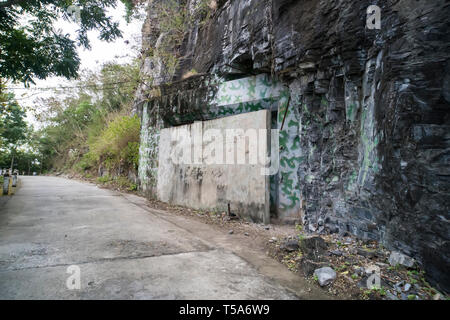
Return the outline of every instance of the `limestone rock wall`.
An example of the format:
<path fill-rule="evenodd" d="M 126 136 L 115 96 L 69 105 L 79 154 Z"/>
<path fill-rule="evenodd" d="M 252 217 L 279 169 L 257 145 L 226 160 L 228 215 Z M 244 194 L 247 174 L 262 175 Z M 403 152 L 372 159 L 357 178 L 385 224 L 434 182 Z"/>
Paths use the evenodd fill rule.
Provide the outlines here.
<path fill-rule="evenodd" d="M 450 127 L 449 105 L 450 101 L 450 46 L 449 25 L 450 5 L 446 0 L 384 0 L 339 0 L 231 0 L 217 2 L 217 8 L 211 20 L 190 29 L 183 44 L 184 58 L 172 80 L 177 80 L 189 70 L 222 75 L 247 75 L 268 73 L 289 88 L 290 96 L 286 116 L 288 128 L 280 154 L 286 153 L 294 170 L 279 183 L 289 183 L 285 193 L 301 208 L 304 226 L 312 232 L 332 232 L 353 234 L 362 238 L 379 240 L 392 249 L 398 249 L 418 259 L 425 267 L 431 280 L 437 280 L 446 291 L 450 290 L 450 280 L 447 270 L 450 263 L 449 237 L 450 201 L 449 193 Z M 366 8 L 373 3 L 381 7 L 381 30 L 366 29 Z"/>

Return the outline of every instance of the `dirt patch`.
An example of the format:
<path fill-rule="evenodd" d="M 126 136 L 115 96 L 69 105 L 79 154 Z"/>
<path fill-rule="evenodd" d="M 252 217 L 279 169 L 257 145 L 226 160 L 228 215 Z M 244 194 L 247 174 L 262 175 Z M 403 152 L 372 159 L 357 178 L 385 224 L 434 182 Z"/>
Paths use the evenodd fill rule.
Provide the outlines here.
<path fill-rule="evenodd" d="M 418 266 L 407 267 L 399 265 L 391 266 L 388 260 L 391 252 L 375 241 L 364 241 L 349 237 L 340 237 L 336 235 L 329 235 L 313 236 L 324 240 L 326 248 L 320 257 L 316 258 L 305 256 L 307 249 L 302 247 L 302 242 L 312 238 L 302 234 L 293 237 L 289 237 L 270 244 L 270 255 L 280 261 L 292 271 L 301 273 L 312 281 L 319 285 L 313 273 L 315 269 L 323 267 L 331 267 L 336 273 L 336 277 L 332 284 L 322 287 L 331 294 L 343 299 L 384 300 L 442 300 L 449 299 L 446 295 L 431 286 L 425 279 L 425 272 Z M 286 250 L 286 243 L 295 239 L 299 244 L 299 250 Z M 371 285 L 376 283 L 375 276 L 379 278 L 379 287 L 370 289 Z"/>
<path fill-rule="evenodd" d="M 308 282 L 320 286 L 310 271 L 325 266 L 329 266 L 335 270 L 337 275 L 333 283 L 320 289 L 325 291 L 339 299 L 363 299 L 416 300 L 447 299 L 446 295 L 431 287 L 425 279 L 423 270 L 416 266 L 412 268 L 407 268 L 403 266 L 392 266 L 387 262 L 391 252 L 376 242 L 359 240 L 351 237 L 340 237 L 336 235 L 320 235 L 326 245 L 326 249 L 320 258 L 312 257 L 305 257 L 305 251 L 309 251 L 308 248 L 302 248 L 302 241 L 311 237 L 299 230 L 298 226 L 273 224 L 267 225 L 248 222 L 237 218 L 228 216 L 227 212 L 210 212 L 171 205 L 155 200 L 148 200 L 147 203 L 150 208 L 161 210 L 188 217 L 206 224 L 214 225 L 231 234 L 240 234 L 251 238 L 253 243 L 261 249 L 265 250 L 266 254 L 284 264 L 290 271 L 303 275 Z M 367 282 L 373 268 L 378 268 L 380 276 L 380 289 L 368 289 Z M 297 248 L 288 245 L 294 243 L 298 243 Z"/>

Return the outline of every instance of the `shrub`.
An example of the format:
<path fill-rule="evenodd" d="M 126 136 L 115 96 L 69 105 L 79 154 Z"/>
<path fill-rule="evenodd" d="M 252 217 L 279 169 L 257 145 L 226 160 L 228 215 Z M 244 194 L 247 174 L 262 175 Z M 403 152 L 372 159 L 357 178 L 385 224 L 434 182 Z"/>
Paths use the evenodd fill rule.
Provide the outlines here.
<path fill-rule="evenodd" d="M 139 149 L 140 145 L 139 142 L 129 142 L 127 146 L 124 151 L 124 153 L 122 156 L 125 160 L 126 158 L 127 163 L 131 165 L 136 169 L 138 168 L 139 160 Z"/>
<path fill-rule="evenodd" d="M 106 167 L 110 169 L 116 168 L 124 164 L 130 167 L 136 168 L 138 163 L 140 130 L 140 119 L 136 116 L 119 116 L 114 119 L 102 130 L 100 135 L 90 146 L 90 156 L 92 160 L 104 162 Z"/>
<path fill-rule="evenodd" d="M 109 182 L 111 181 L 111 177 L 108 175 L 104 175 L 106 176 L 99 177 L 97 178 L 97 182 L 104 184 Z"/>
<path fill-rule="evenodd" d="M 137 185 L 129 180 L 128 179 L 127 177 L 122 176 L 112 177 L 108 175 L 105 175 L 105 176 L 97 178 L 97 182 L 103 184 L 108 184 L 112 186 L 114 186 L 121 189 L 132 191 L 136 191 L 137 189 Z"/>
<path fill-rule="evenodd" d="M 75 169 L 82 172 L 90 169 L 96 165 L 96 160 L 94 155 L 90 152 L 84 154 L 80 160 L 76 163 L 75 164 Z"/>

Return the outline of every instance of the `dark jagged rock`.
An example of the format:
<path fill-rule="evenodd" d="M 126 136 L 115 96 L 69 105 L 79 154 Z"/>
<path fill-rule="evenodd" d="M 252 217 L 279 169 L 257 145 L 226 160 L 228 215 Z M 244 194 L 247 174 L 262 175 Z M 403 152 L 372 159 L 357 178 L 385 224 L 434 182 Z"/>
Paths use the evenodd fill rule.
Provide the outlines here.
<path fill-rule="evenodd" d="M 297 251 L 299 248 L 299 244 L 297 240 L 288 240 L 281 244 L 280 249 L 285 251 L 290 252 Z"/>
<path fill-rule="evenodd" d="M 319 236 L 313 236 L 309 237 L 306 237 L 300 240 L 300 249 L 303 255 L 308 259 L 317 261 L 322 260 L 322 258 L 325 254 L 328 247 L 324 239 Z"/>
<path fill-rule="evenodd" d="M 380 241 L 389 249 L 401 251 L 422 263 L 431 282 L 438 283 L 443 290 L 450 291 L 450 277 L 447 270 L 450 263 L 449 235 L 450 207 L 450 107 L 450 41 L 449 26 L 450 4 L 444 0 L 425 1 L 403 0 L 370 1 L 282 0 L 231 0 L 218 2 L 218 8 L 209 22 L 189 30 L 183 45 L 183 61 L 173 81 L 193 68 L 199 72 L 233 76 L 269 73 L 280 79 L 289 88 L 292 108 L 297 120 L 302 158 L 297 174 L 302 200 L 305 225 L 341 235 L 352 234 L 360 238 Z M 365 27 L 367 6 L 377 4 L 381 7 L 382 29 L 370 30 Z M 193 116 L 191 120 L 202 120 L 201 104 L 186 105 L 182 115 Z M 165 78 L 152 63 L 150 58 L 142 65 L 162 83 Z M 156 26 L 147 23 L 149 42 L 154 44 L 159 35 Z M 168 118 L 173 119 L 174 115 L 167 111 Z"/>
<path fill-rule="evenodd" d="M 375 250 L 370 250 L 359 248 L 357 248 L 357 253 L 362 256 L 369 258 L 372 258 L 378 256 L 378 252 L 374 251 Z"/>
<path fill-rule="evenodd" d="M 322 268 L 316 269 L 314 272 L 314 274 L 317 278 L 320 285 L 321 286 L 325 286 L 333 282 L 336 278 L 336 273 L 332 268 L 328 267 L 324 267 Z"/>

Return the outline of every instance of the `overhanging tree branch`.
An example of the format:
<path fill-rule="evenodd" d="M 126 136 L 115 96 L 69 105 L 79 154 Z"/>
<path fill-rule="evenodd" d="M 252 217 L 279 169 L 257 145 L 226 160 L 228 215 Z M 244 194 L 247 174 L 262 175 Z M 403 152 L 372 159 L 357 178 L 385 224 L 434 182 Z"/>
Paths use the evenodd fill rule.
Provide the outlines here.
<path fill-rule="evenodd" d="M 24 0 L 10 0 L 2 1 L 0 0 L 0 8 L 1 8 L 12 7 L 10 6 L 21 4 L 19 3 L 24 2 Z"/>

